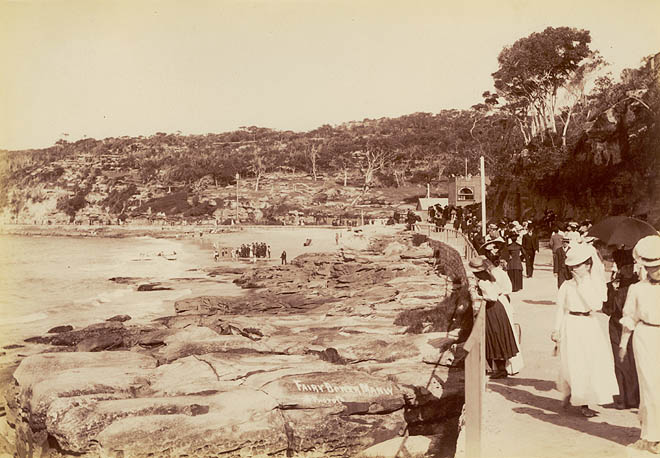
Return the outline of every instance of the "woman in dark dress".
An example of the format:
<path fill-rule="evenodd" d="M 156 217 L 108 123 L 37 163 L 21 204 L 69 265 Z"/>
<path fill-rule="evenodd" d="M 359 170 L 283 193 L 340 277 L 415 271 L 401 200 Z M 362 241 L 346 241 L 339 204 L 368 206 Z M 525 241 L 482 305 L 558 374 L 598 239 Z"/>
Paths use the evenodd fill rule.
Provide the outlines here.
<path fill-rule="evenodd" d="M 628 342 L 626 354 L 623 360 L 618 358 L 619 348 L 621 342 L 622 328 L 620 321 L 623 316 L 623 309 L 626 299 L 629 286 L 638 282 L 638 276 L 634 273 L 632 264 L 627 264 L 619 267 L 618 275 L 612 282 L 608 283 L 607 301 L 603 305 L 603 312 L 610 316 L 609 323 L 609 333 L 615 365 L 615 372 L 620 394 L 615 400 L 615 407 L 621 409 L 638 407 L 640 400 L 639 385 L 635 363 L 632 339 Z"/>
<path fill-rule="evenodd" d="M 521 244 L 517 243 L 518 234 L 514 233 L 508 233 L 507 238 L 508 244 L 502 252 L 502 258 L 506 263 L 507 267 L 506 269 L 512 284 L 512 292 L 520 291 L 523 287 L 523 275 L 522 277 L 523 266 L 522 261 L 526 260 L 525 252 Z"/>
<path fill-rule="evenodd" d="M 482 255 L 471 259 L 469 265 L 478 281 L 480 293 L 486 302 L 486 316 L 485 347 L 486 359 L 494 370 L 490 378 L 494 379 L 507 378 L 506 361 L 519 353 L 514 334 L 506 310 L 499 299 L 501 295 L 501 288 L 497 285 L 495 277 L 489 272 L 487 260 Z"/>

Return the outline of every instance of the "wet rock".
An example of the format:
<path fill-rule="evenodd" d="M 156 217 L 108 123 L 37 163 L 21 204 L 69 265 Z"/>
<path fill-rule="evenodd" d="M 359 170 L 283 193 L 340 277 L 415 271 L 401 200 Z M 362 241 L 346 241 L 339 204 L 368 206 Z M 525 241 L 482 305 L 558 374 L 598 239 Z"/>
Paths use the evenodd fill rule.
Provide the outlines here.
<path fill-rule="evenodd" d="M 47 331 L 49 334 L 66 332 L 74 330 L 73 326 L 69 325 L 63 325 L 61 326 L 57 326 L 52 328 Z"/>
<path fill-rule="evenodd" d="M 132 345 L 131 338 L 134 332 L 124 327 L 123 323 L 111 321 L 94 324 L 80 330 L 66 331 L 51 335 L 43 336 L 38 336 L 25 339 L 26 342 L 31 343 L 49 344 L 57 346 L 66 346 L 71 347 L 79 345 L 81 342 L 86 341 L 82 348 L 89 346 L 101 348 L 128 348 Z M 98 346 L 93 343 L 98 341 Z"/>
<path fill-rule="evenodd" d="M 114 348 L 119 348 L 124 344 L 123 336 L 115 334 L 103 334 L 96 336 L 87 338 L 83 340 L 76 345 L 76 351 L 83 352 L 93 352 L 113 349 Z"/>
<path fill-rule="evenodd" d="M 107 319 L 106 321 L 112 321 L 123 322 L 128 321 L 132 319 L 131 316 L 124 314 L 119 314 L 121 315 L 116 315 L 112 317 Z"/>
<path fill-rule="evenodd" d="M 172 290 L 172 288 L 170 287 L 162 286 L 162 284 L 158 282 L 153 282 L 155 283 L 150 283 L 142 284 L 138 286 L 137 291 L 143 292 L 148 291 L 153 291 Z"/>
<path fill-rule="evenodd" d="M 112 277 L 107 280 L 120 284 L 131 284 L 136 283 L 143 280 L 143 279 L 136 277 Z"/>
<path fill-rule="evenodd" d="M 204 296 L 180 300 L 175 302 L 175 309 L 177 313 L 193 312 L 198 313 L 213 313 L 231 315 L 253 313 L 270 313 L 275 314 L 309 310 L 328 302 L 328 298 L 310 297 L 300 294 L 279 295 L 265 292 L 238 297 L 228 297 Z"/>

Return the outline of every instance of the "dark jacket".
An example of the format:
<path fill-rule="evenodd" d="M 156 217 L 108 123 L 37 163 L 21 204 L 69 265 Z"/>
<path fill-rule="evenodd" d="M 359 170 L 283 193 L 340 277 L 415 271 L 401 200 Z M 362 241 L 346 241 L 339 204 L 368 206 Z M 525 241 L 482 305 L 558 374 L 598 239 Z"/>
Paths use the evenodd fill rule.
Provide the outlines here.
<path fill-rule="evenodd" d="M 525 251 L 526 255 L 534 256 L 535 253 L 539 251 L 539 242 L 537 234 L 533 231 L 532 235 L 528 234 L 523 235 L 522 240 L 522 246 Z"/>
<path fill-rule="evenodd" d="M 502 259 L 506 260 L 507 266 L 507 270 L 523 270 L 522 262 L 525 258 L 525 251 L 521 245 L 516 242 L 514 242 L 506 246 L 501 255 Z"/>
<path fill-rule="evenodd" d="M 564 281 L 572 278 L 572 274 L 569 268 L 565 265 L 566 257 L 566 253 L 562 246 L 555 251 L 554 259 L 556 260 L 553 270 L 554 273 L 557 273 L 558 286 L 560 286 Z"/>

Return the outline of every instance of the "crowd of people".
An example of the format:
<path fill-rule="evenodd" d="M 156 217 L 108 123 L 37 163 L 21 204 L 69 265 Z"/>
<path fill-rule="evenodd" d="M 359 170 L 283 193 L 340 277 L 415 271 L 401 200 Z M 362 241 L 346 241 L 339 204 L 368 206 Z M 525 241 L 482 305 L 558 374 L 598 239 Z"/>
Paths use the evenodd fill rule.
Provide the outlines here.
<path fill-rule="evenodd" d="M 233 259 L 246 258 L 254 259 L 259 258 L 271 258 L 271 246 L 263 242 L 253 242 L 251 243 L 242 245 L 233 249 L 227 247 L 223 247 L 219 249 L 216 247 L 213 254 L 215 261 L 218 261 L 221 257 L 224 258 L 229 256 Z"/>
<path fill-rule="evenodd" d="M 269 245 L 264 242 L 253 242 L 250 244 L 243 244 L 233 250 L 233 257 L 238 258 L 271 258 L 271 250 Z"/>
<path fill-rule="evenodd" d="M 556 315 L 551 336 L 559 362 L 557 388 L 561 393 L 565 409 L 575 409 L 583 417 L 594 417 L 599 413 L 591 407 L 611 404 L 618 409 L 638 408 L 642 434 L 633 447 L 660 454 L 660 372 L 656 358 L 660 351 L 660 235 L 654 234 L 642 238 L 632 247 L 624 245 L 608 245 L 588 234 L 592 221 L 561 223 L 552 218 L 546 218 L 553 223 L 548 227 L 552 233 L 549 244 L 552 251 L 553 272 L 558 286 Z M 531 221 L 490 224 L 484 242 L 480 247 L 480 255 L 470 260 L 470 267 L 478 281 L 479 290 L 486 303 L 486 356 L 491 369 L 491 378 L 504 378 L 516 373 L 522 366 L 519 334 L 512 316 L 511 293 L 523 289 L 523 262 L 526 276 L 532 277 L 535 254 L 539 251 L 538 236 Z M 609 316 L 607 332 L 601 328 L 596 312 L 602 312 Z M 610 274 L 605 267 L 605 259 L 613 263 Z M 545 217 L 539 224 L 547 224 Z"/>

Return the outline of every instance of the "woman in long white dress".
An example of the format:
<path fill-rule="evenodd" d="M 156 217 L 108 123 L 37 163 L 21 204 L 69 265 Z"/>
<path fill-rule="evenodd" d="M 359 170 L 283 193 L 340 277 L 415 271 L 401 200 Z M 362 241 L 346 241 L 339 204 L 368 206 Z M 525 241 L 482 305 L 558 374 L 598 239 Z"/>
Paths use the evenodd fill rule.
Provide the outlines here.
<path fill-rule="evenodd" d="M 602 311 L 603 301 L 599 276 L 592 276 L 592 252 L 583 244 L 578 243 L 571 246 L 567 253 L 566 263 L 574 277 L 562 283 L 558 293 L 558 306 L 552 340 L 559 343 L 560 369 L 557 385 L 558 390 L 562 393 L 564 406 L 574 405 L 580 407 L 580 413 L 587 418 L 598 415 L 597 411 L 591 409 L 588 405 L 601 405 L 613 402 L 614 395 L 618 394 L 618 385 L 615 377 L 614 362 L 609 341 L 594 312 Z"/>
<path fill-rule="evenodd" d="M 633 256 L 646 272 L 645 279 L 630 286 L 620 322 L 624 328 L 620 344 L 619 355 L 620 360 L 625 357 L 629 339 L 632 333 L 636 368 L 639 381 L 640 396 L 639 417 L 641 425 L 640 439 L 632 446 L 660 454 L 660 368 L 658 363 L 660 354 L 660 236 L 651 235 L 639 240 L 633 252 Z"/>

